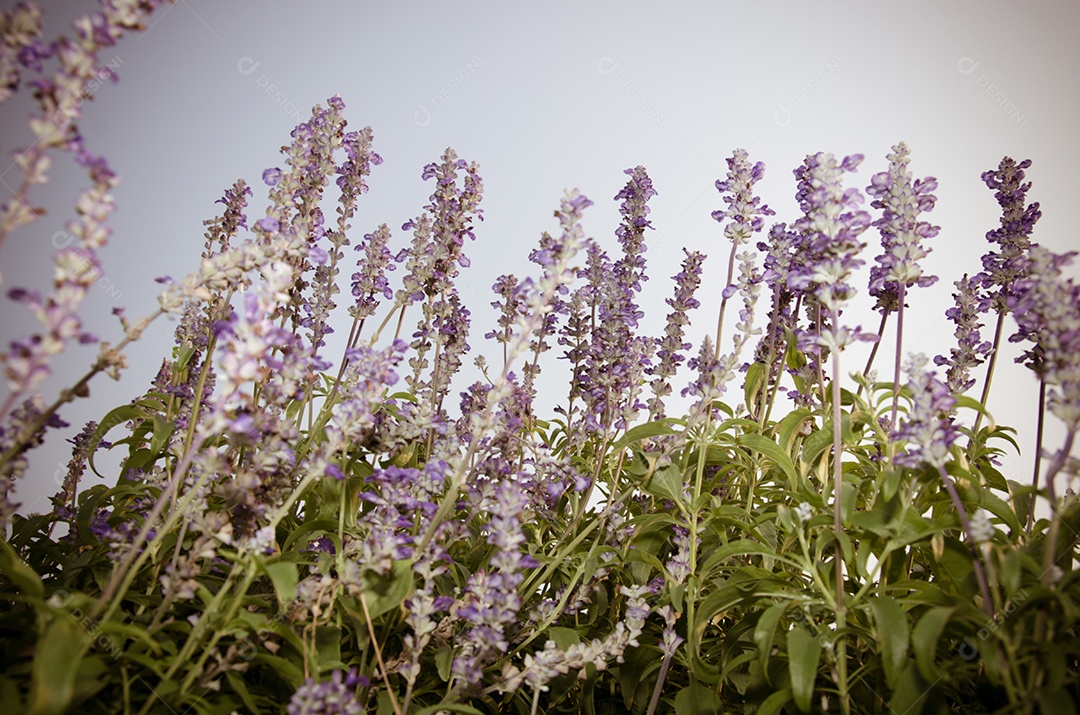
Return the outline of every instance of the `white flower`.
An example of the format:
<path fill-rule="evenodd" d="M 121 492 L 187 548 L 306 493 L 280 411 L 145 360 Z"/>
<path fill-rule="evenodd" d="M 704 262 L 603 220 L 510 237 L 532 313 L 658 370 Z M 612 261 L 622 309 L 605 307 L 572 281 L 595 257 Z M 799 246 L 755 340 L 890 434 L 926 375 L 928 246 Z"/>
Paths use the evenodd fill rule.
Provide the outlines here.
<path fill-rule="evenodd" d="M 986 511 L 980 510 L 973 514 L 970 520 L 970 536 L 976 543 L 981 544 L 988 542 L 993 539 L 996 532 Z"/>

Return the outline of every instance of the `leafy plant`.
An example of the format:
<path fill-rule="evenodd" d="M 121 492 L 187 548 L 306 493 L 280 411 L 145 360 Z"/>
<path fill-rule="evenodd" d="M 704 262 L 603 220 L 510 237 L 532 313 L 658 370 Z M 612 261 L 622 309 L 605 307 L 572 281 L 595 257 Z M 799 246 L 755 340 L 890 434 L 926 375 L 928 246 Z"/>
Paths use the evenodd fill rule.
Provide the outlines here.
<path fill-rule="evenodd" d="M 533 277 L 501 276 L 493 288 L 500 319 L 485 339 L 494 349 L 476 359 L 484 378 L 452 394 L 467 352 L 471 316 L 456 286 L 482 208 L 480 168 L 449 149 L 421 172 L 434 186 L 428 205 L 402 225 L 410 243 L 398 249 L 386 223 L 357 240 L 345 354 L 335 359 L 325 350 L 360 198 L 379 159 L 370 128 L 347 132 L 342 98 L 333 97 L 293 131 L 282 165 L 263 172 L 269 206 L 248 226 L 249 186 L 241 179 L 223 194 L 224 213 L 208 221 L 200 270 L 165 286 L 157 312 L 123 326 L 86 375 L 49 404 L 35 391 L 66 340 L 94 341 L 77 317 L 78 300 L 92 281 L 115 180 L 104 161 L 86 153 L 62 94 L 81 65 L 62 64 L 59 83 L 37 95 L 48 119 L 32 124 L 42 140 L 22 164 L 27 188 L 44 180 L 48 149 L 73 148 L 93 180 L 77 207 L 76 246 L 58 250 L 56 294 L 11 291 L 43 321 L 42 333 L 14 341 L 3 356 L 8 384 L 0 458 L 6 539 L 0 544 L 0 698 L 6 712 L 519 713 L 1073 712 L 1079 693 L 1076 560 L 1080 505 L 1055 485 L 1077 471 L 1071 450 L 1080 419 L 1080 288 L 1062 273 L 1067 260 L 1029 242 L 1039 205 L 1026 203 L 1025 163 L 1008 158 L 983 176 L 1004 210 L 981 272 L 956 282 L 957 346 L 934 361 L 947 370 L 943 381 L 915 355 L 901 378 L 905 294 L 934 281 L 917 264 L 938 230 L 924 219 L 935 203 L 935 179 L 912 179 L 907 145 L 897 144 L 866 189 L 879 218 L 862 209 L 863 192 L 844 183 L 864 159 L 812 153 L 796 172 L 799 214 L 747 249 L 773 212 L 754 193 L 765 167 L 737 149 L 717 186 L 725 206 L 713 213 L 731 244 L 716 331 L 693 352 L 685 339 L 705 256 L 688 251 L 674 284 L 664 336 L 639 334 L 652 182 L 643 166 L 626 170 L 614 257 L 583 230 L 588 198 L 568 190 L 531 255 Z M 79 431 L 66 479 L 48 514 L 17 514 L 7 495 L 45 432 L 97 374 L 122 370 L 124 348 L 164 313 L 179 316 L 175 346 L 148 391 Z M 984 408 L 1005 318 L 1011 314 L 1040 385 L 1040 404 L 1067 427 L 1065 443 L 1036 466 L 1032 486 L 1006 480 L 995 466 L 1014 438 Z M 4 15 L 6 88 L 70 43 L 42 44 L 38 11 L 23 2 Z M 868 284 L 883 317 L 877 335 L 843 324 L 870 228 L 882 235 Z M 869 363 L 844 383 L 842 351 L 855 340 L 877 341 L 895 313 L 897 336 L 892 381 L 877 380 Z M 78 38 L 88 59 L 160 4 L 145 2 L 85 24 L 109 29 Z M 538 379 L 552 356 L 571 366 L 567 398 L 554 415 L 535 414 Z M 78 487 L 101 449 L 124 455 L 112 486 Z M 34 218 L 22 194 L 4 208 L 0 238 Z M 683 366 L 692 370 L 684 415 L 669 415 L 667 402 Z M 978 315 L 993 307 L 999 317 L 992 342 L 981 339 Z M 977 381 L 970 373 L 990 356 L 980 402 L 965 394 Z M 728 340 L 728 302 L 738 299 L 740 311 Z"/>

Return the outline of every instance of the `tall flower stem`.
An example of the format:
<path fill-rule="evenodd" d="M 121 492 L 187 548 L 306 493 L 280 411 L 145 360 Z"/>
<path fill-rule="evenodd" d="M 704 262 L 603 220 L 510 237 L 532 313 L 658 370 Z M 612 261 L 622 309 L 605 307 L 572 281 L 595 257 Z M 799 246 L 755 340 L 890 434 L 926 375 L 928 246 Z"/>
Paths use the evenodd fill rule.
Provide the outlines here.
<path fill-rule="evenodd" d="M 1054 480 L 1065 464 L 1071 451 L 1076 432 L 1075 427 L 1067 432 L 1064 445 L 1056 454 L 1054 460 L 1048 468 L 1045 480 L 1047 495 L 1052 512 L 1050 528 L 1044 544 L 1042 582 L 1045 587 L 1050 587 L 1054 582 L 1053 568 L 1056 564 L 1057 558 L 1057 540 L 1060 532 L 1061 522 Z"/>
<path fill-rule="evenodd" d="M 1032 481 L 1032 493 L 1029 498 L 1028 511 L 1025 529 L 1026 534 L 1030 537 L 1031 531 L 1034 521 L 1034 515 L 1041 464 L 1041 456 L 1043 440 L 1046 396 L 1046 384 L 1045 377 L 1040 377 L 1038 413 L 1036 432 L 1036 440 Z"/>
<path fill-rule="evenodd" d="M 901 355 L 903 334 L 904 316 L 905 285 L 902 281 L 898 286 L 899 296 L 897 311 L 897 324 L 892 403 L 890 418 L 890 425 L 896 425 L 900 387 Z"/>
<path fill-rule="evenodd" d="M 842 520 L 843 475 L 842 464 L 843 445 L 842 440 L 841 390 L 840 385 L 841 376 L 839 354 L 838 350 L 832 354 L 832 410 L 833 432 L 833 474 L 834 528 L 836 543 L 836 623 L 838 636 L 837 643 L 837 659 L 838 687 L 842 712 L 849 713 L 850 709 L 847 680 L 846 641 L 843 633 L 846 626 L 846 611 L 843 552 L 840 540 L 843 529 Z"/>
<path fill-rule="evenodd" d="M 992 622 L 996 616 L 982 562 L 982 558 L 976 545 L 977 541 L 974 537 L 967 512 L 951 478 L 946 471 L 943 465 L 938 464 L 937 469 L 940 476 L 960 519 L 962 528 L 967 536 L 968 543 L 972 556 L 972 564 L 975 572 L 983 602 L 983 608 Z"/>
<path fill-rule="evenodd" d="M 980 403 L 986 408 L 993 375 L 997 360 L 1005 316 L 1004 312 L 999 312 L 992 344 L 989 354 L 987 369 L 982 393 L 980 399 Z M 983 415 L 983 411 L 979 411 L 972 432 L 973 436 L 978 433 Z"/>
<path fill-rule="evenodd" d="M 722 333 L 727 301 L 728 303 L 727 290 L 722 297 L 718 317 L 714 358 L 720 358 Z M 725 286 L 731 286 L 734 276 L 734 272 L 736 260 L 736 255 L 739 247 L 738 243 L 733 242 L 729 258 Z"/>
<path fill-rule="evenodd" d="M 883 311 L 877 332 L 878 340 L 874 341 L 871 351 L 866 364 L 863 369 L 862 373 L 864 376 L 869 374 L 874 360 L 878 351 L 880 341 L 883 336 L 890 310 Z M 856 396 L 860 395 L 863 386 L 860 383 L 856 392 Z"/>

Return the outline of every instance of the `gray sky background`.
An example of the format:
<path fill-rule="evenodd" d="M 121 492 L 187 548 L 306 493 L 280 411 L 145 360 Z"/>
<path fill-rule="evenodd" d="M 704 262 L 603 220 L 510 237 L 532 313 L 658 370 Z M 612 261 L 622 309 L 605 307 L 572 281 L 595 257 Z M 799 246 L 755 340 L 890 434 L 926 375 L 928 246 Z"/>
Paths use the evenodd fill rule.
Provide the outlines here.
<path fill-rule="evenodd" d="M 102 86 L 85 106 L 81 127 L 91 151 L 106 155 L 121 178 L 102 278 L 82 311 L 101 338 L 115 341 L 120 331 L 108 311 L 123 304 L 132 318 L 154 310 L 158 275 L 180 276 L 197 268 L 205 219 L 218 214 L 217 198 L 239 177 L 253 186 L 249 223 L 268 205 L 261 172 L 282 163 L 278 150 L 315 103 L 340 93 L 351 129 L 371 125 L 384 164 L 375 168 L 354 223 L 354 240 L 384 222 L 393 227 L 395 247 L 407 245 L 400 224 L 417 213 L 432 189 L 419 172 L 448 146 L 480 165 L 485 185 L 484 215 L 460 289 L 473 313 L 472 351 L 494 355 L 481 338 L 494 322 L 490 286 L 501 273 L 531 274 L 526 257 L 541 232 L 557 228 L 552 215 L 565 188 L 578 187 L 597 204 L 586 212 L 585 230 L 616 252 L 617 202 L 626 167 L 645 165 L 659 194 L 653 201 L 643 331 L 660 335 L 683 245 L 709 253 L 692 338 L 713 330 L 728 247 L 710 213 L 723 205 L 712 183 L 726 173 L 725 159 L 738 146 L 768 166 L 759 190 L 783 222 L 797 218 L 792 171 L 812 151 L 867 155 L 854 183 L 863 190 L 895 142 L 908 141 L 915 176 L 937 176 L 939 202 L 929 219 L 942 227 L 925 268 L 941 280 L 912 294 L 904 349 L 945 354 L 952 345 L 952 325 L 943 317 L 956 279 L 979 270 L 987 231 L 998 226 L 999 206 L 978 176 L 1006 155 L 1034 160 L 1028 176 L 1044 213 L 1034 239 L 1058 252 L 1079 247 L 1072 212 L 1080 202 L 1080 144 L 1074 75 L 1080 64 L 1078 2 L 931 2 L 573 2 L 320 2 L 180 0 L 155 15 L 149 31 L 130 36 L 102 57 L 122 79 Z M 63 410 L 69 427 L 32 455 L 31 470 L 19 490 L 24 512 L 46 509 L 69 457 L 62 439 L 143 391 L 172 345 L 173 324 L 161 323 L 130 352 L 131 368 L 119 384 L 100 376 L 91 386 L 93 397 Z M 53 167 L 50 183 L 32 195 L 50 214 L 11 237 L 0 259 L 6 286 L 46 287 L 50 274 L 50 237 L 62 229 L 84 177 L 65 154 Z M 1007 345 L 989 405 L 1000 421 L 1019 428 L 1025 456 L 1005 463 L 1006 477 L 1029 480 L 1038 383 L 1011 359 L 1020 351 Z M 2 156 L 30 142 L 25 95 L 0 107 Z M 44 390 L 48 400 L 83 372 L 96 350 L 75 348 L 53 363 L 57 373 Z M 46 2 L 46 37 L 70 30 L 71 19 L 96 8 L 96 2 Z M 34 327 L 19 308 L 1 301 L 2 344 Z M 562 364 L 549 361 L 540 412 L 565 398 Z M 878 319 L 864 288 L 845 319 L 875 330 Z M 845 370 L 861 369 L 869 347 L 857 346 L 844 354 Z M 5 157 L 0 190 L 7 197 L 18 175 Z M 888 373 L 893 341 L 887 336 L 876 366 Z M 878 250 L 878 234 L 869 230 L 864 275 Z M 1047 444 L 1056 449 L 1062 432 L 1052 424 Z"/>

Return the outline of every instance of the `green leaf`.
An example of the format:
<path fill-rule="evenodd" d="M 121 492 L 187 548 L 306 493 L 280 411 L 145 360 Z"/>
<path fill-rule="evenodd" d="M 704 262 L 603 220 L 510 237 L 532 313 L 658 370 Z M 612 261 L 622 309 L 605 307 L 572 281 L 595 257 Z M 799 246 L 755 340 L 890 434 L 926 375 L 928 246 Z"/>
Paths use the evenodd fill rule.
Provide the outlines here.
<path fill-rule="evenodd" d="M 398 606 L 413 591 L 414 583 L 413 560 L 399 560 L 394 563 L 393 570 L 386 577 L 374 575 L 369 571 L 363 579 L 368 587 L 365 594 L 369 614 L 372 619 Z"/>
<path fill-rule="evenodd" d="M 822 648 L 820 640 L 799 625 L 787 633 L 787 645 L 792 694 L 797 707 L 802 712 L 809 712 Z"/>
<path fill-rule="evenodd" d="M 240 675 L 233 671 L 226 671 L 226 677 L 233 691 L 238 694 L 248 710 L 257 715 L 262 712 L 249 691 Z"/>
<path fill-rule="evenodd" d="M 667 499 L 677 504 L 683 504 L 682 488 L 684 483 L 683 473 L 676 465 L 672 464 L 656 472 L 642 484 L 642 489 L 652 496 L 661 499 Z"/>
<path fill-rule="evenodd" d="M 876 639 L 879 646 L 888 685 L 894 690 L 898 687 L 899 680 L 907 659 L 910 628 L 906 614 L 893 598 L 880 597 L 871 600 L 870 605 L 873 612 L 876 626 Z"/>
<path fill-rule="evenodd" d="M 747 434 L 739 437 L 738 444 L 757 452 L 769 459 L 784 472 L 788 479 L 789 484 L 794 485 L 798 482 L 797 473 L 789 455 L 770 439 L 758 434 Z"/>
<path fill-rule="evenodd" d="M 763 671 L 768 672 L 768 660 L 772 650 L 777 627 L 781 618 L 789 606 L 788 602 L 782 602 L 773 605 L 764 611 L 757 622 L 753 637 L 758 649 Z"/>
<path fill-rule="evenodd" d="M 435 655 L 436 668 L 439 676 L 443 682 L 449 682 L 452 667 L 453 657 L 453 649 L 448 645 L 441 645 Z"/>
<path fill-rule="evenodd" d="M 104 437 L 111 429 L 128 421 L 144 418 L 147 413 L 137 405 L 127 404 L 111 410 L 101 421 L 91 437 L 88 447 L 88 463 L 94 473 L 102 479 L 106 478 L 98 472 L 94 464 L 94 455 L 98 446 Z"/>
<path fill-rule="evenodd" d="M 299 667 L 283 657 L 268 654 L 268 653 L 261 649 L 256 655 L 255 660 L 268 666 L 273 669 L 276 674 L 289 685 L 292 690 L 298 688 L 305 680 L 304 674 Z"/>
<path fill-rule="evenodd" d="M 777 554 L 774 547 L 745 539 L 741 539 L 723 545 L 715 550 L 704 563 L 699 572 L 704 580 L 709 578 L 712 571 L 733 557 L 754 554 L 776 559 L 795 566 L 799 564 Z"/>
<path fill-rule="evenodd" d="M 271 563 L 266 563 L 258 558 L 259 565 L 272 581 L 279 603 L 283 605 L 296 597 L 296 591 L 299 580 L 298 565 L 293 562 L 279 560 Z"/>
<path fill-rule="evenodd" d="M 760 394 L 765 383 L 766 365 L 760 362 L 755 362 L 748 367 L 744 383 L 744 403 L 751 412 L 751 414 L 756 414 L 763 400 Z"/>
<path fill-rule="evenodd" d="M 462 713 L 466 715 L 484 715 L 483 712 L 467 705 L 459 703 L 442 703 L 429 706 L 418 711 L 413 715 L 434 715 L 439 712 L 446 711 L 458 713 Z"/>
<path fill-rule="evenodd" d="M 341 654 L 342 630 L 336 626 L 317 626 L 315 637 L 319 669 L 320 671 L 328 668 L 339 668 L 343 666 Z"/>
<path fill-rule="evenodd" d="M 789 453 L 795 441 L 796 437 L 800 435 L 804 424 L 813 419 L 813 412 L 804 408 L 798 408 L 787 414 L 779 423 L 776 428 L 776 433 L 779 438 L 779 445 L 785 452 Z"/>
<path fill-rule="evenodd" d="M 1055 688 L 1045 688 L 1039 691 L 1038 698 L 1041 713 L 1062 713 L 1077 712 L 1076 705 L 1067 691 L 1059 686 Z"/>
<path fill-rule="evenodd" d="M 978 496 L 981 507 L 1002 519 L 1015 536 L 1023 531 L 1020 521 L 1009 504 L 989 490 L 985 489 L 978 489 Z"/>
<path fill-rule="evenodd" d="M 698 684 L 691 684 L 678 692 L 674 700 L 675 712 L 681 715 L 711 715 L 721 711 L 721 702 L 715 691 Z"/>
<path fill-rule="evenodd" d="M 938 643 L 945 626 L 957 608 L 951 607 L 938 606 L 929 609 L 919 620 L 912 632 L 912 644 L 920 675 L 929 682 L 937 681 L 938 674 L 935 662 Z"/>
<path fill-rule="evenodd" d="M 577 644 L 581 642 L 580 635 L 577 630 L 565 627 L 556 627 L 554 626 L 547 629 L 547 633 L 549 637 L 556 645 L 559 649 L 564 651 L 572 645 Z"/>
<path fill-rule="evenodd" d="M 649 438 L 664 435 L 673 434 L 675 431 L 666 420 L 658 420 L 635 426 L 627 431 L 623 436 L 612 445 L 612 453 L 617 454 L 626 447 L 631 444 Z"/>
<path fill-rule="evenodd" d="M 833 440 L 831 421 L 825 423 L 822 428 L 808 436 L 804 441 L 802 446 L 801 461 L 808 465 L 812 465 L 816 463 L 821 454 L 831 447 Z"/>
<path fill-rule="evenodd" d="M 792 698 L 792 692 L 790 688 L 785 688 L 772 693 L 762 702 L 755 712 L 755 715 L 778 715 L 782 712 L 783 708 Z"/>
<path fill-rule="evenodd" d="M 28 715 L 60 715 L 69 709 L 74 691 L 75 680 L 81 663 L 91 639 L 90 635 L 68 616 L 59 616 L 49 622 L 35 648 L 31 672 L 31 681 L 28 706 Z"/>
<path fill-rule="evenodd" d="M 40 599 L 44 597 L 44 587 L 38 574 L 27 564 L 21 559 L 6 541 L 0 538 L 0 572 L 19 590 L 26 594 Z"/>
<path fill-rule="evenodd" d="M 923 708 L 933 687 L 920 676 L 919 669 L 914 662 L 908 661 L 907 665 L 901 672 L 889 704 L 889 713 L 902 713 L 906 715 L 921 715 Z"/>
<path fill-rule="evenodd" d="M 156 456 L 161 454 L 175 430 L 175 423 L 166 419 L 160 415 L 153 415 L 153 436 L 149 446 L 149 451 Z"/>

